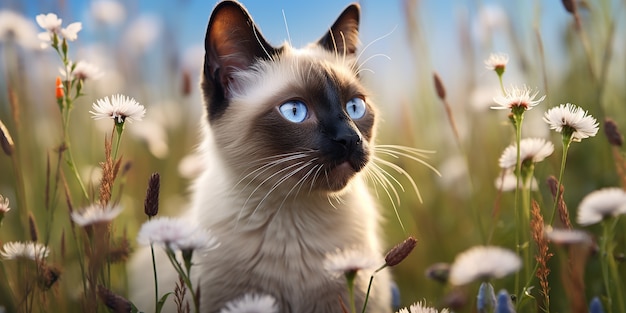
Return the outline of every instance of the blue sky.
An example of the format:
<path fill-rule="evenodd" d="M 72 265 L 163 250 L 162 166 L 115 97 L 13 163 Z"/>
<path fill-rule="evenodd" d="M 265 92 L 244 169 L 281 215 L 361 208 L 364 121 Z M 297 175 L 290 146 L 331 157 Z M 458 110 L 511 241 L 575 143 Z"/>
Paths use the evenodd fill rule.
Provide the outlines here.
<path fill-rule="evenodd" d="M 462 33 L 466 32 L 472 42 L 479 41 L 479 25 L 481 11 L 499 11 L 508 16 L 518 37 L 511 41 L 511 34 L 501 29 L 491 33 L 486 43 L 476 44 L 480 51 L 475 51 L 473 64 L 478 75 L 484 75 L 482 61 L 492 52 L 514 52 L 513 41 L 531 45 L 521 46 L 531 55 L 535 52 L 533 24 L 539 25 L 548 56 L 559 54 L 563 43 L 560 37 L 571 20 L 559 0 L 527 0 L 521 1 L 499 0 L 415 0 L 418 5 L 414 13 L 417 18 L 419 36 L 418 51 L 413 50 L 407 41 L 406 0 L 384 1 L 365 0 L 360 2 L 362 7 L 361 40 L 366 45 L 383 36 L 388 35 L 368 48 L 364 57 L 381 54 L 387 57 L 375 57 L 368 65 L 380 77 L 394 77 L 395 80 L 383 79 L 382 84 L 390 84 L 387 93 L 403 93 L 421 80 L 430 82 L 430 73 L 437 71 L 453 88 L 457 83 L 457 74 L 462 67 L 467 67 L 466 51 L 461 42 Z M 284 0 L 240 0 L 248 9 L 264 35 L 270 42 L 277 45 L 291 37 L 292 44 L 297 47 L 319 38 L 341 12 L 352 1 L 344 0 L 290 1 Z M 126 22 L 118 29 L 123 32 L 125 27 L 139 16 L 150 15 L 158 19 L 169 33 L 161 35 L 161 39 L 178 48 L 182 58 L 190 47 L 202 47 L 208 18 L 217 1 L 213 0 L 138 0 L 134 1 L 121 1 L 127 9 Z M 83 29 L 80 34 L 81 44 L 86 44 L 98 35 L 95 25 L 90 21 L 89 6 L 93 1 L 74 0 L 44 1 L 4 0 L 0 6 L 20 11 L 31 18 L 40 13 L 55 12 L 64 19 L 64 23 L 83 21 Z M 557 68 L 559 58 L 550 58 L 554 61 L 548 65 Z M 397 90 L 401 86 L 405 90 Z"/>

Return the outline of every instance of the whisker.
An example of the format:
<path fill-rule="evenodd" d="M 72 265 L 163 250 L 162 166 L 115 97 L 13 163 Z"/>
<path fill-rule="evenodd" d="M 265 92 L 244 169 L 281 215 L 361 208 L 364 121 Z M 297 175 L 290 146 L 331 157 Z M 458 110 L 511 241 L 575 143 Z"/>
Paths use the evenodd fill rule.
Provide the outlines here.
<path fill-rule="evenodd" d="M 379 162 L 383 165 L 387 166 L 395 170 L 399 173 L 407 178 L 411 184 L 417 196 L 420 203 L 423 203 L 423 200 L 416 183 L 409 173 L 401 167 L 391 162 L 385 160 L 378 157 L 374 157 L 375 162 Z"/>
<path fill-rule="evenodd" d="M 288 191 L 280 205 L 277 211 L 281 211 L 280 210 L 289 196 L 296 188 L 297 187 L 299 187 L 298 190 L 295 195 L 297 196 L 302 186 L 302 183 L 309 177 L 312 172 L 314 168 L 313 166 L 305 175 L 296 182 L 292 188 Z M 313 162 L 318 158 L 311 160 L 304 165 L 303 167 L 305 168 L 313 164 Z M 302 169 L 300 168 L 295 170 L 296 173 Z M 285 177 L 288 178 L 290 177 Z"/>
<path fill-rule="evenodd" d="M 368 71 L 372 73 L 374 73 L 374 71 L 370 69 L 364 67 L 368 62 L 374 58 L 379 57 L 384 57 L 389 60 L 391 60 L 391 59 L 388 55 L 378 53 L 380 54 L 375 54 L 369 57 L 358 65 L 356 72 L 358 74 L 362 71 Z"/>
<path fill-rule="evenodd" d="M 279 170 L 268 177 L 264 180 L 258 185 L 255 188 L 250 194 L 244 203 L 241 210 L 240 209 L 240 213 L 238 216 L 238 222 L 242 216 L 245 208 L 252 197 L 264 184 L 278 175 L 282 173 L 291 169 L 291 168 L 299 166 L 299 165 L 305 163 L 301 161 L 288 166 Z M 253 215 L 255 210 L 256 212 L 256 207 L 253 213 Z"/>
<path fill-rule="evenodd" d="M 357 77 L 362 72 L 371 72 L 369 73 L 374 74 L 376 73 L 372 70 L 368 68 L 359 68 L 356 72 Z"/>
<path fill-rule="evenodd" d="M 398 192 L 392 187 L 394 186 L 390 180 L 387 177 L 391 178 L 401 189 L 403 193 L 404 192 L 404 188 L 400 182 L 392 175 L 378 165 L 375 160 L 375 162 L 373 162 L 373 166 L 377 169 L 376 173 L 379 174 L 383 174 L 379 176 L 385 183 L 385 185 L 391 187 L 393 191 L 396 201 L 399 205 L 401 201 L 400 202 L 400 197 Z"/>
<path fill-rule="evenodd" d="M 299 167 L 285 175 L 276 182 L 270 189 L 257 205 L 251 214 L 251 217 L 253 217 L 257 211 L 261 206 L 267 199 L 273 191 L 275 191 L 279 186 L 301 170 L 305 168 L 311 164 L 311 162 L 308 162 L 303 165 Z M 296 165 L 302 164 L 302 162 L 298 162 L 300 163 L 296 163 Z M 280 208 L 281 206 L 282 208 L 282 202 L 281 204 Z M 252 219 L 249 219 L 249 223 L 250 221 Z M 284 204 L 284 199 L 283 202 Z"/>
<path fill-rule="evenodd" d="M 309 194 L 310 194 L 319 175 L 323 168 L 323 165 L 319 164 L 315 166 L 318 167 L 311 181 L 310 187 L 309 190 Z"/>
<path fill-rule="evenodd" d="M 377 42 L 390 36 L 396 30 L 398 26 L 396 25 L 391 31 L 386 34 L 375 39 L 366 45 L 359 53 L 356 58 L 357 62 L 358 63 L 361 57 L 366 50 L 372 45 Z"/>
<path fill-rule="evenodd" d="M 284 22 L 287 34 L 289 45 L 292 45 L 292 43 L 289 30 L 287 21 L 285 13 L 285 11 L 283 8 L 282 13 Z"/>
<path fill-rule="evenodd" d="M 392 185 L 388 185 L 390 183 L 379 170 L 383 170 L 377 165 L 373 168 L 368 168 L 371 172 L 374 179 L 379 182 L 379 183 L 385 192 L 389 199 L 397 219 L 403 231 L 405 231 L 405 229 L 401 219 L 399 215 L 398 209 L 396 203 L 388 189 L 388 187 L 392 189 L 394 194 L 398 197 L 397 191 L 395 189 Z M 398 206 L 399 204 L 399 198 L 398 201 Z"/>
<path fill-rule="evenodd" d="M 442 174 L 434 167 L 427 162 L 419 158 L 428 158 L 423 153 L 429 153 L 429 151 L 416 149 L 407 147 L 397 146 L 376 146 L 375 148 L 376 152 L 379 152 L 383 154 L 398 158 L 398 156 L 402 156 L 406 157 L 426 166 L 427 167 L 439 176 Z M 400 149 L 405 148 L 407 149 Z"/>
<path fill-rule="evenodd" d="M 243 182 L 244 180 L 253 175 L 256 174 L 246 185 L 241 188 L 239 194 L 244 190 L 255 180 L 261 175 L 270 169 L 283 163 L 303 158 L 308 157 L 308 155 L 300 153 L 295 155 L 289 154 L 284 154 L 289 156 L 288 157 L 273 161 L 265 164 L 251 172 L 242 177 L 237 183 L 233 185 L 233 189 Z M 280 156 L 274 156 L 279 158 Z M 258 163 L 260 162 L 255 162 Z"/>

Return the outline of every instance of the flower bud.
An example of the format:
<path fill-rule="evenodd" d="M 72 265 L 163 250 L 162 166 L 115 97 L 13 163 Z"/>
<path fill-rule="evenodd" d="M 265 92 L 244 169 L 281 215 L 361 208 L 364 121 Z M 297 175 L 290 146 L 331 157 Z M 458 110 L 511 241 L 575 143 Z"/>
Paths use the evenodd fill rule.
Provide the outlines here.
<path fill-rule="evenodd" d="M 398 264 L 404 260 L 412 251 L 415 248 L 417 241 L 413 236 L 409 236 L 408 238 L 401 243 L 397 245 L 388 252 L 385 257 L 386 265 L 389 266 L 394 266 Z"/>

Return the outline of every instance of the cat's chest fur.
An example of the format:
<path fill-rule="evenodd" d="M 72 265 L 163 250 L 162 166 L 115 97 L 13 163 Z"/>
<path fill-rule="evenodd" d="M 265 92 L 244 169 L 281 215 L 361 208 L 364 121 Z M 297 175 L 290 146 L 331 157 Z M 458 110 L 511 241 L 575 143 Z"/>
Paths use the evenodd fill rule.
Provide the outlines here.
<path fill-rule="evenodd" d="M 199 178 L 195 187 L 206 192 L 196 192 L 191 217 L 212 231 L 221 242 L 221 246 L 197 260 L 196 274 L 201 278 L 202 307 L 210 312 L 247 293 L 268 294 L 277 299 L 282 312 L 340 312 L 339 298 L 347 301 L 345 280 L 341 276 L 333 277 L 323 266 L 328 253 L 340 248 L 361 248 L 379 251 L 380 245 L 377 234 L 378 214 L 366 187 L 360 178 L 355 178 L 341 202 L 330 204 L 329 199 L 313 195 L 305 195 L 285 200 L 281 193 L 268 197 L 232 197 L 231 183 L 215 178 L 222 173 L 217 162 Z M 376 279 L 369 306 L 369 312 L 387 312 L 390 299 L 387 273 L 380 273 Z M 368 276 L 364 273 L 357 282 L 357 303 L 362 304 Z"/>

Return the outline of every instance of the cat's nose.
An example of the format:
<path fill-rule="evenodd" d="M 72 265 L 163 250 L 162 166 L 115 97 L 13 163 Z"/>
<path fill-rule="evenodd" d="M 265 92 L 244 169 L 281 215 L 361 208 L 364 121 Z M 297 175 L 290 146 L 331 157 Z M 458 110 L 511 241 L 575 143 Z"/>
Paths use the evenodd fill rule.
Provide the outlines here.
<path fill-rule="evenodd" d="M 344 129 L 341 131 L 339 131 L 333 140 L 338 143 L 345 147 L 348 152 L 350 153 L 355 150 L 358 146 L 362 144 L 362 139 L 360 135 L 351 129 Z"/>

